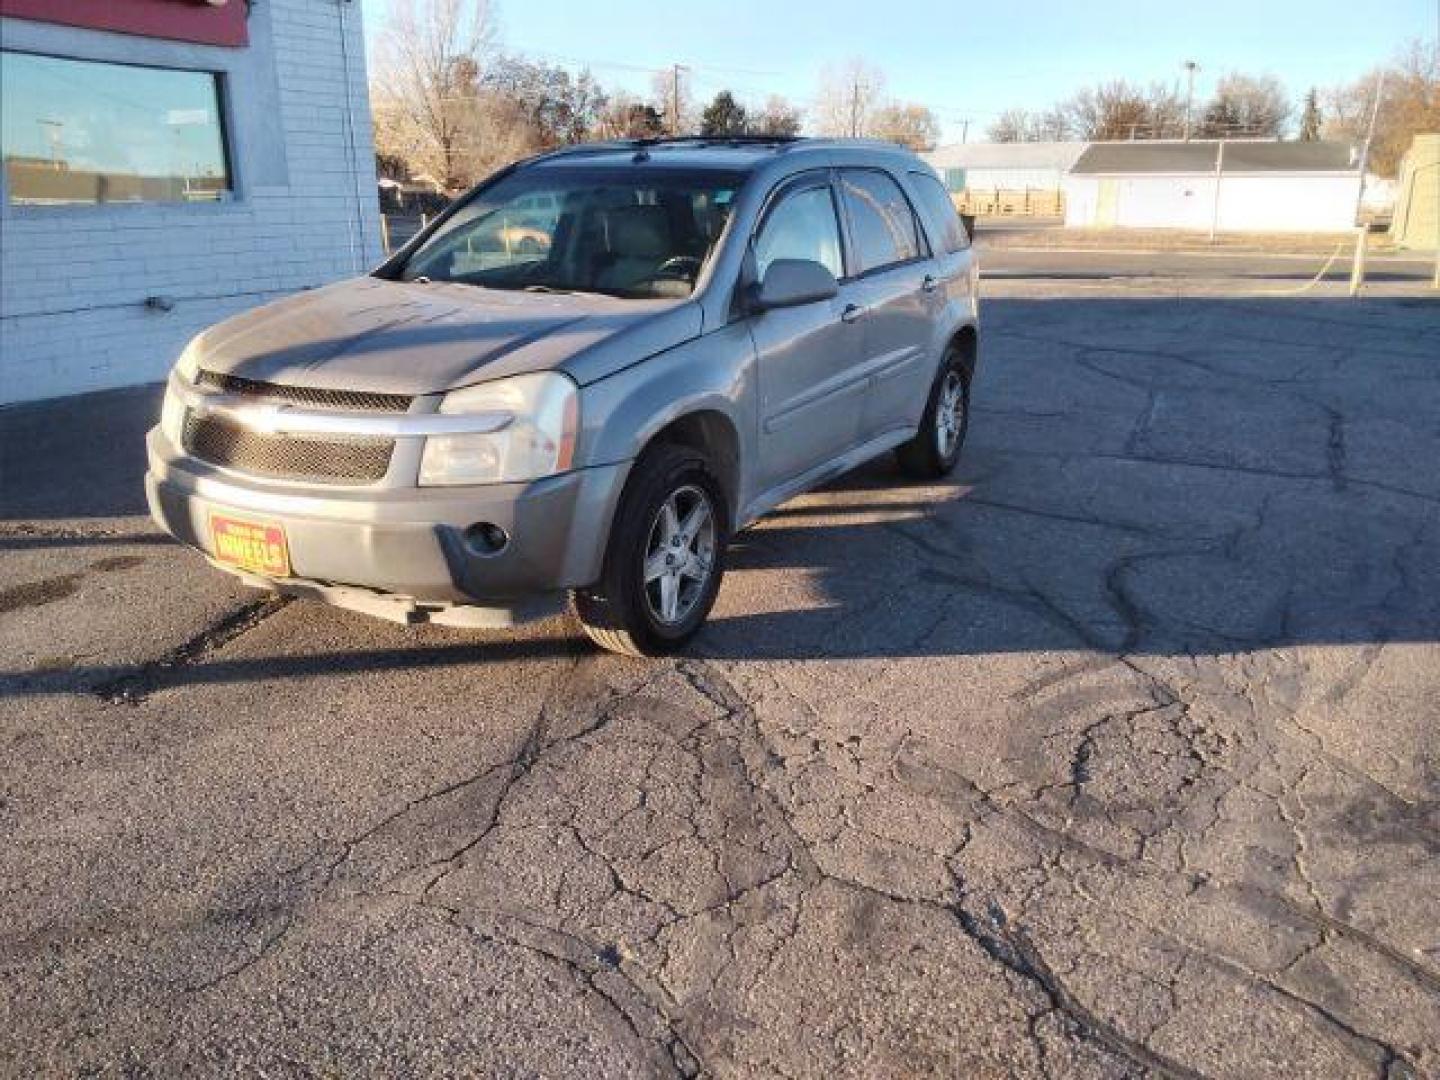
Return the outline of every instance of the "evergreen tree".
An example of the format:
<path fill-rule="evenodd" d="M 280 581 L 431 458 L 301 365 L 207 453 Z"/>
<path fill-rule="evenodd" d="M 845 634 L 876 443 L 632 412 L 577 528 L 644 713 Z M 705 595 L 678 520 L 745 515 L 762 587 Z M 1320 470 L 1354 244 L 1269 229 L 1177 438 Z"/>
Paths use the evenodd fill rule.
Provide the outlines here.
<path fill-rule="evenodd" d="M 702 112 L 701 121 L 701 135 L 710 138 L 722 138 L 747 135 L 749 129 L 747 113 L 728 90 L 722 90 Z"/>

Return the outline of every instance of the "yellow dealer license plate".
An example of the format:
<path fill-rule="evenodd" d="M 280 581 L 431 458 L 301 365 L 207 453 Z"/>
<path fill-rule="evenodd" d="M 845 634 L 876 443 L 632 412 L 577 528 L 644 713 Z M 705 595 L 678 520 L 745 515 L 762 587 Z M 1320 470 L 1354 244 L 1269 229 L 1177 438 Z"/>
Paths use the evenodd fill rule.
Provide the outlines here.
<path fill-rule="evenodd" d="M 214 556 L 218 562 L 274 579 L 290 575 L 288 546 L 283 528 L 275 524 L 249 521 L 212 513 L 210 517 L 210 529 Z"/>

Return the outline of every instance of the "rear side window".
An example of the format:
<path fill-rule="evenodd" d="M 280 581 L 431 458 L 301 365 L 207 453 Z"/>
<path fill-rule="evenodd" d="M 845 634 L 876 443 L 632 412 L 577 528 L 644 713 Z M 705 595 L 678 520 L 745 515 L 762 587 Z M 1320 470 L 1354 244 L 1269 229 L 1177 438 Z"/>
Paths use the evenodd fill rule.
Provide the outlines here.
<path fill-rule="evenodd" d="M 842 186 L 860 273 L 915 259 L 920 255 L 920 243 L 913 211 L 898 184 L 883 172 L 867 170 L 847 170 L 842 173 Z"/>
<path fill-rule="evenodd" d="M 920 173 L 910 173 L 917 198 L 932 227 L 940 232 L 934 237 L 936 249 L 947 253 L 962 251 L 969 247 L 969 240 L 950 196 L 941 183 L 931 175 Z"/>
<path fill-rule="evenodd" d="M 758 274 L 762 279 L 769 264 L 778 259 L 801 259 L 815 261 L 825 266 L 838 279 L 844 276 L 839 227 L 833 199 L 828 186 L 817 186 L 790 193 L 771 211 L 755 241 L 755 254 Z"/>

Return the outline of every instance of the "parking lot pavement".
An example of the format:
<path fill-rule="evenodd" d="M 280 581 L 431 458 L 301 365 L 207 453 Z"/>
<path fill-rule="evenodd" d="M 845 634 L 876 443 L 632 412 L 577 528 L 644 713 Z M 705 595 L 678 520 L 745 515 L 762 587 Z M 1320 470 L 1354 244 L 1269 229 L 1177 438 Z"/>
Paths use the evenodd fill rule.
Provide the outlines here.
<path fill-rule="evenodd" d="M 596 653 L 559 618 L 508 635 L 406 629 L 240 590 L 144 523 L 139 438 L 156 403 L 153 388 L 0 413 L 4 520 L 0 524 L 0 1073 L 262 1073 L 272 1075 L 1382 1076 L 1440 1075 L 1440 304 L 1415 296 L 1365 301 L 1078 289 L 1010 285 L 989 302 L 969 445 L 951 482 L 917 487 L 880 461 L 788 506 L 736 539 L 714 621 L 686 657 L 647 664 Z"/>

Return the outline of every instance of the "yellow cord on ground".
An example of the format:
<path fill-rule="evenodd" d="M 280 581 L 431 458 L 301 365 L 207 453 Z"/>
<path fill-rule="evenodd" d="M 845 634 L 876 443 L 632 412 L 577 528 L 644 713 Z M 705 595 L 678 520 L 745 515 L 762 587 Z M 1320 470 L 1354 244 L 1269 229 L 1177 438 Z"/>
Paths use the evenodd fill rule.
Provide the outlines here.
<path fill-rule="evenodd" d="M 1277 290 L 1266 290 L 1258 295 L 1277 296 L 1298 295 L 1309 291 L 1321 282 L 1330 270 L 1343 251 L 1346 242 L 1342 240 L 1337 245 L 1333 253 L 1318 273 L 1308 282 L 1301 286 Z"/>

